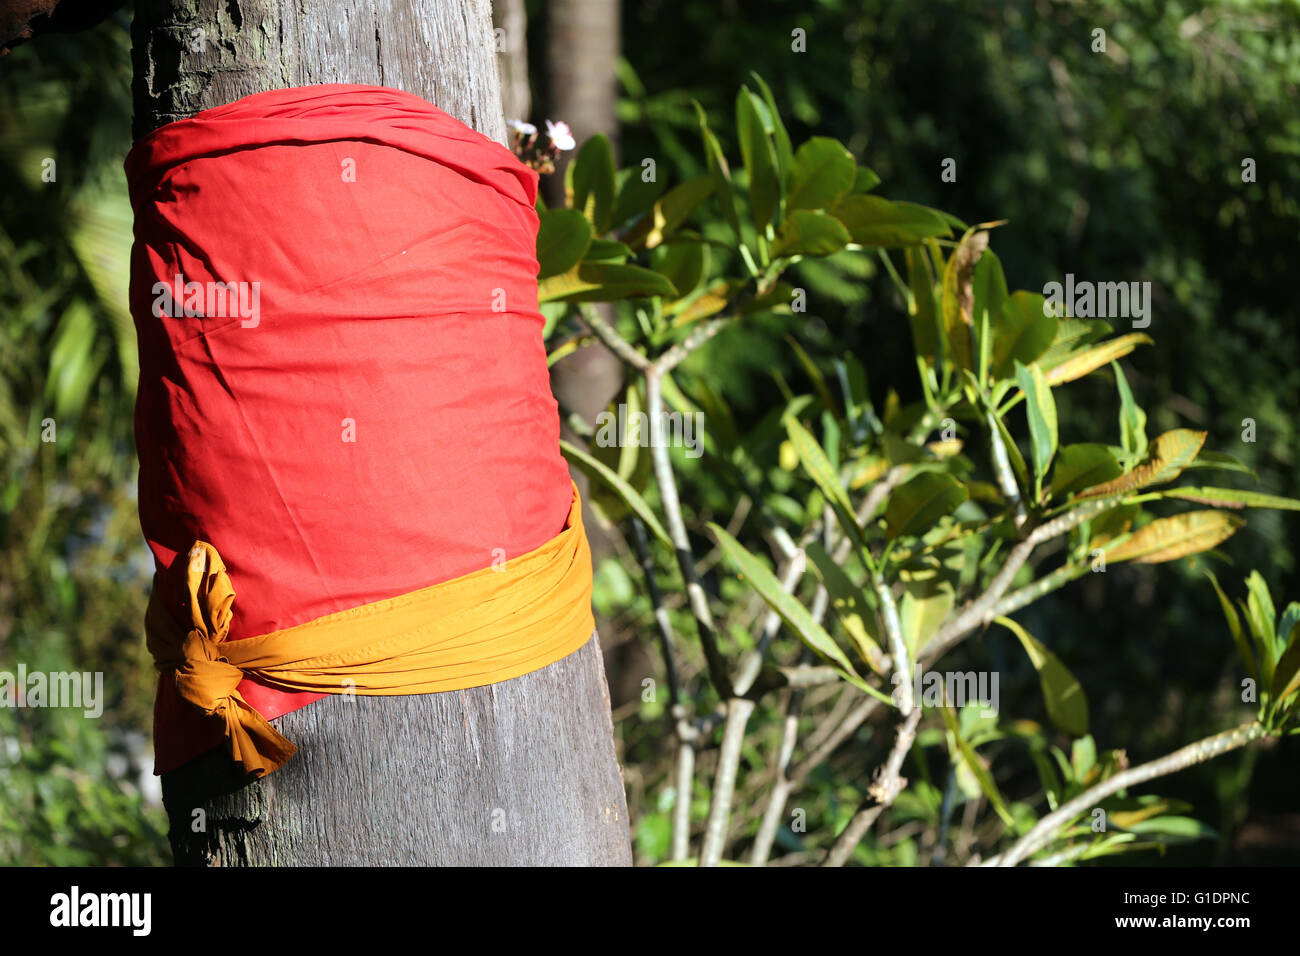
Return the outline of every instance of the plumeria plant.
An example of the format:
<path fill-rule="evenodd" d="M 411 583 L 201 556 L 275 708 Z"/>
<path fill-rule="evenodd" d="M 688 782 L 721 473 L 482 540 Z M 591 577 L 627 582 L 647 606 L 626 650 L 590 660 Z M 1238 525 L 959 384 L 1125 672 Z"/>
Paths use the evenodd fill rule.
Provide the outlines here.
<path fill-rule="evenodd" d="M 1207 432 L 1181 427 L 1151 437 L 1118 360 L 1154 342 L 1150 335 L 1060 313 L 1038 293 L 1010 290 L 990 241 L 1001 222 L 968 224 L 942 211 L 880 196 L 878 177 L 840 142 L 820 136 L 792 145 L 769 87 L 756 75 L 735 101 L 740 163 L 731 163 L 697 104 L 706 174 L 668 186 L 650 160 L 619 170 L 604 136 L 588 139 L 566 170 L 564 207 L 540 209 L 540 290 L 552 363 L 599 340 L 625 363 L 631 381 L 618 402 L 646 416 L 649 441 L 596 442 L 591 427 L 570 419 L 589 440 L 563 446 L 571 462 L 591 475 L 594 506 L 631 541 L 629 560 L 650 598 L 666 669 L 677 748 L 663 806 L 671 817 L 671 860 L 713 865 L 730 858 L 764 865 L 777 844 L 816 847 L 798 859 L 830 865 L 877 860 L 873 829 L 917 822 L 936 831 L 936 861 L 1070 863 L 1199 836 L 1206 829 L 1173 800 L 1129 792 L 1140 784 L 1271 735 L 1295 733 L 1300 686 L 1300 604 L 1277 616 L 1259 575 L 1251 575 L 1241 617 L 1222 599 L 1259 710 L 1242 725 L 1134 767 L 1122 749 L 1100 749 L 1091 737 L 1087 695 L 1066 662 L 1015 618 L 1025 608 L 1082 577 L 1124 562 L 1157 564 L 1209 553 L 1241 527 L 1245 508 L 1300 509 L 1297 500 L 1179 479 L 1216 470 L 1247 471 L 1234 457 L 1206 448 Z M 854 354 L 816 362 L 800 342 L 797 317 L 808 305 L 796 268 L 849 250 L 870 254 L 890 278 L 911 326 L 919 400 L 904 404 L 892 392 L 880 407 Z M 768 415 L 745 429 L 695 353 L 707 343 L 770 312 L 792 317 L 791 348 L 814 386 L 810 394 L 785 393 Z M 970 637 L 995 626 L 1012 634 L 1038 675 L 1048 723 L 1034 722 L 955 694 L 937 667 Z M 814 771 L 870 721 L 894 730 L 877 738 L 874 776 L 837 832 L 815 838 L 787 825 L 787 810 Z M 1075 381 L 1110 370 L 1118 390 L 1118 429 L 1113 444 L 1073 443 L 1060 433 L 1057 410 Z M 731 520 L 714 522 L 678 493 L 685 459 L 670 448 L 665 427 L 673 415 L 703 415 L 704 468 L 730 491 Z M 1004 795 L 990 756 L 1033 766 L 1037 791 Z M 799 709 L 808 694 L 828 685 L 841 687 L 841 703 L 808 733 Z M 692 824 L 698 753 L 717 747 L 702 827 Z M 977 804 L 965 844 L 946 847 L 954 807 Z M 693 686 L 680 676 L 687 636 L 702 656 L 702 680 Z M 758 802 L 760 813 L 737 812 L 738 787 Z M 708 566 L 735 572 L 707 579 L 697 558 L 706 549 Z"/>
<path fill-rule="evenodd" d="M 507 120 L 511 148 L 517 157 L 525 164 L 543 174 L 553 173 L 560 153 L 573 150 L 577 143 L 567 123 L 546 120 L 546 137 L 541 137 L 536 125 L 517 119 Z"/>

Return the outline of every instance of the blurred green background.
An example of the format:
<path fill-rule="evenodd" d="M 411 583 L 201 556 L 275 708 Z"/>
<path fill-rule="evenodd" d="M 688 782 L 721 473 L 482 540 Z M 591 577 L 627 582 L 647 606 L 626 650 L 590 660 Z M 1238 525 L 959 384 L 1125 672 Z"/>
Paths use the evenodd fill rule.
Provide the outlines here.
<path fill-rule="evenodd" d="M 1153 434 L 1182 425 L 1209 431 L 1207 446 L 1235 454 L 1258 473 L 1261 490 L 1300 497 L 1300 325 L 1296 292 L 1300 245 L 1300 6 L 1294 3 L 1034 2 L 736 2 L 647 0 L 621 5 L 613 37 L 570 29 L 547 3 L 526 3 L 530 119 L 570 119 L 580 136 L 603 126 L 616 132 L 622 165 L 652 156 L 677 181 L 703 171 L 692 98 L 702 103 L 732 156 L 731 100 L 752 69 L 769 81 L 797 143 L 813 133 L 838 137 L 882 177 L 881 195 L 935 205 L 971 222 L 1010 219 L 993 237 L 1011 288 L 1037 289 L 1071 271 L 1081 279 L 1152 282 L 1154 346 L 1125 367 Z M 120 162 L 130 144 L 129 10 L 84 33 L 39 38 L 0 61 L 0 481 L 0 670 L 104 670 L 108 702 L 102 719 L 88 721 L 65 711 L 0 709 L 0 863 L 140 864 L 169 862 L 149 740 L 153 681 L 141 629 L 150 563 L 135 517 L 131 411 L 138 370 L 125 289 L 131 229 Z M 1095 737 L 1145 758 L 1227 726 L 1236 688 L 1231 645 L 1212 591 L 1183 562 L 1162 566 L 1124 565 L 1033 606 L 1024 623 L 1069 661 L 1093 703 Z M 709 353 L 709 376 L 751 420 L 772 407 L 778 374 L 798 393 L 810 385 L 781 336 L 796 324 L 815 357 L 850 350 L 864 362 L 878 404 L 890 389 L 915 398 L 909 327 L 870 256 L 848 253 L 800 269 L 811 298 L 809 313 L 764 321 Z M 597 572 L 597 595 L 640 862 L 663 859 L 668 823 L 662 796 L 672 748 L 662 706 L 640 701 L 641 679 L 661 674 L 648 605 L 631 558 L 612 545 Z M 1187 801 L 1220 834 L 1140 863 L 1300 862 L 1296 740 L 1247 751 L 1162 781 L 1161 793 Z M 1260 511 L 1221 549 L 1234 565 L 1217 571 L 1235 586 L 1252 566 L 1261 569 L 1280 605 L 1300 598 L 1297 513 Z M 812 778 L 799 804 L 828 828 L 853 810 L 839 795 L 869 768 L 851 744 Z M 1106 441 L 1115 431 L 1114 385 L 1101 376 L 1081 383 L 1060 430 L 1074 441 Z M 578 117 L 560 67 L 602 62 L 612 43 L 618 56 L 609 83 L 611 117 Z M 967 650 L 1028 683 L 1034 681 L 1004 637 L 987 636 Z M 682 497 L 694 511 L 726 506 L 706 466 L 686 472 Z M 956 159 L 957 182 L 940 181 L 944 159 Z M 1257 182 L 1242 183 L 1242 161 L 1254 159 Z M 805 30 L 806 52 L 791 51 L 793 29 Z M 58 440 L 42 442 L 42 421 L 53 418 Z M 42 181 L 44 159 L 56 160 L 56 182 Z M 1095 29 L 1106 31 L 1106 52 L 1092 52 Z M 1245 418 L 1255 420 L 1255 442 L 1241 440 Z"/>

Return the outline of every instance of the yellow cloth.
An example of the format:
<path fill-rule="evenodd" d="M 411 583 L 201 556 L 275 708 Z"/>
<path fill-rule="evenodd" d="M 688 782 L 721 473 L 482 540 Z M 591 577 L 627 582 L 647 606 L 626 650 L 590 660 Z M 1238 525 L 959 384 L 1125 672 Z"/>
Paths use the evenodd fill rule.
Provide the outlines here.
<path fill-rule="evenodd" d="M 227 641 L 236 595 L 222 559 L 213 545 L 199 540 L 190 551 L 185 579 L 190 619 L 181 623 L 165 608 L 163 578 L 157 575 L 146 615 L 147 644 L 159 671 L 173 671 L 179 694 L 206 714 L 223 716 L 233 759 L 258 778 L 281 767 L 297 749 L 244 700 L 236 687 L 247 674 L 287 690 L 372 695 L 408 695 L 465 688 L 503 681 L 544 667 L 579 649 L 593 633 L 591 559 L 576 488 L 565 530 L 537 549 L 489 568 L 400 596 L 324 616 L 304 624 L 244 640 Z"/>

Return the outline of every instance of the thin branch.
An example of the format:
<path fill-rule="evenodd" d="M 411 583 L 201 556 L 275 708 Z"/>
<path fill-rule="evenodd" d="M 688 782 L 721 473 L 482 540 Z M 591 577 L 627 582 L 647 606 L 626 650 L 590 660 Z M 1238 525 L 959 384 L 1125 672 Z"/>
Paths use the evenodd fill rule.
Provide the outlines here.
<path fill-rule="evenodd" d="M 728 703 L 727 720 L 714 783 L 712 798 L 699 860 L 700 866 L 716 866 L 721 860 L 727 831 L 739 762 L 748 720 L 755 706 L 754 701 L 733 697 Z"/>
<path fill-rule="evenodd" d="M 888 639 L 892 661 L 892 669 L 896 685 L 895 700 L 901 715 L 906 717 L 912 713 L 914 704 L 913 681 L 910 657 L 902 632 L 898 611 L 889 585 L 878 575 L 872 583 L 880 605 L 881 617 Z"/>
<path fill-rule="evenodd" d="M 651 367 L 651 360 L 638 351 L 609 324 L 594 306 L 585 303 L 580 307 L 583 317 L 597 337 L 613 352 L 626 363 L 646 373 Z"/>
<path fill-rule="evenodd" d="M 822 865 L 829 867 L 840 867 L 847 861 L 881 813 L 892 804 L 907 782 L 900 774 L 902 765 L 912 747 L 923 708 L 915 707 L 899 727 L 894 746 L 883 766 L 877 769 L 876 778 L 869 790 L 869 799 L 858 811 L 832 847 Z"/>
<path fill-rule="evenodd" d="M 651 452 L 654 471 L 666 520 L 699 634 L 712 682 L 720 697 L 726 699 L 733 696 L 726 665 L 717 645 L 714 624 L 707 597 L 697 574 L 683 517 L 665 437 L 662 433 L 663 417 L 662 373 L 655 366 L 645 373 L 647 410 L 652 431 Z"/>
<path fill-rule="evenodd" d="M 1192 743 L 1163 757 L 1118 773 L 1095 785 L 1046 816 L 1008 850 L 984 865 L 1013 866 L 1050 842 L 1057 832 L 1077 817 L 1089 811 L 1106 798 L 1119 791 L 1209 760 L 1262 738 L 1268 732 L 1258 722 L 1251 722 Z"/>
<path fill-rule="evenodd" d="M 673 648 L 675 637 L 671 622 L 654 570 L 654 564 L 644 525 L 640 519 L 634 516 L 631 521 L 633 530 L 633 540 L 639 561 L 645 577 L 655 619 L 658 627 L 672 704 L 682 703 L 674 659 Z"/>
<path fill-rule="evenodd" d="M 766 866 L 792 787 L 789 772 L 797 739 L 798 724 L 803 697 L 803 691 L 795 689 L 790 693 L 783 721 L 781 740 L 774 765 L 774 784 L 760 826 L 751 849 L 749 861 L 754 866 Z"/>
<path fill-rule="evenodd" d="M 690 809 L 692 801 L 695 757 L 695 730 L 685 718 L 685 706 L 676 706 L 673 710 L 676 721 L 678 743 L 676 765 L 675 799 L 673 817 L 671 859 L 675 861 L 687 860 L 689 853 L 690 821 Z"/>
<path fill-rule="evenodd" d="M 684 340 L 668 349 L 655 360 L 654 365 L 661 373 L 667 373 L 679 364 L 701 345 L 709 340 L 734 321 L 735 316 L 727 316 L 705 322 L 692 331 Z"/>

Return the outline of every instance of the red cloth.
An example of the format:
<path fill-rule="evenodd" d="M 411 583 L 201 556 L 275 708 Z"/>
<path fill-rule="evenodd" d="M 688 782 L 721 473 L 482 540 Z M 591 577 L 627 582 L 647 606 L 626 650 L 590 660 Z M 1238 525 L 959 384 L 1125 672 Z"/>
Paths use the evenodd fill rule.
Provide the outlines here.
<path fill-rule="evenodd" d="M 136 416 L 141 527 L 159 566 L 168 567 L 197 538 L 213 543 L 227 562 L 237 595 L 231 640 L 250 637 L 448 580 L 538 547 L 562 530 L 571 500 L 571 482 L 558 448 L 559 418 L 549 385 L 536 286 L 536 175 L 505 149 L 415 96 L 392 89 L 362 86 L 317 86 L 260 93 L 160 128 L 135 145 L 125 162 L 136 221 L 130 296 L 142 360 Z M 166 772 L 221 742 L 221 724 L 184 704 L 164 676 L 155 707 L 156 773 Z M 320 695 L 287 693 L 245 679 L 239 690 L 268 719 L 298 708 Z M 203 292 L 202 315 L 173 315 L 156 282 L 172 286 L 177 275 Z M 243 283 L 245 314 L 206 299 L 209 282 Z"/>

